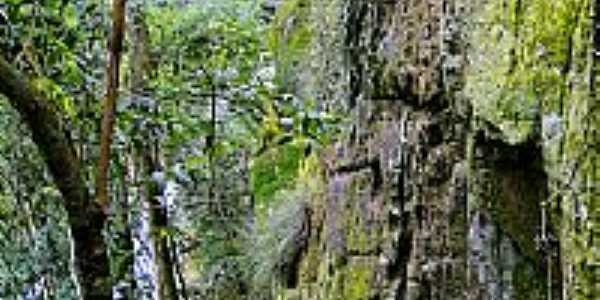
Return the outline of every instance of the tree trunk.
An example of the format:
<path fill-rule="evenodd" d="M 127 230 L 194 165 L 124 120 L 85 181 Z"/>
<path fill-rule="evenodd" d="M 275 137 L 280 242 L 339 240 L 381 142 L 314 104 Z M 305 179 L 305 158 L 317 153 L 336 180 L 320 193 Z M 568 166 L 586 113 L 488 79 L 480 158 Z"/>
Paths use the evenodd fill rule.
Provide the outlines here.
<path fill-rule="evenodd" d="M 111 286 L 106 244 L 103 239 L 102 232 L 105 223 L 106 217 L 98 203 L 90 201 L 81 173 L 80 162 L 75 153 L 73 146 L 67 139 L 57 108 L 41 96 L 4 58 L 0 56 L 0 92 L 6 96 L 11 104 L 18 112 L 31 130 L 33 140 L 41 152 L 58 188 L 62 194 L 65 208 L 68 214 L 69 223 L 74 243 L 74 258 L 80 293 L 83 299 L 111 299 Z"/>
<path fill-rule="evenodd" d="M 113 130 L 115 119 L 115 110 L 118 93 L 119 83 L 119 70 L 125 23 L 125 0 L 113 0 L 112 19 L 112 34 L 108 44 L 109 52 L 109 60 L 107 68 L 107 86 L 106 97 L 103 110 L 103 115 L 101 127 L 100 148 L 100 155 L 98 163 L 96 182 L 96 200 L 100 205 L 103 210 L 107 211 L 109 203 L 108 190 L 107 186 L 108 180 L 108 173 L 110 161 L 110 147 L 112 143 Z"/>

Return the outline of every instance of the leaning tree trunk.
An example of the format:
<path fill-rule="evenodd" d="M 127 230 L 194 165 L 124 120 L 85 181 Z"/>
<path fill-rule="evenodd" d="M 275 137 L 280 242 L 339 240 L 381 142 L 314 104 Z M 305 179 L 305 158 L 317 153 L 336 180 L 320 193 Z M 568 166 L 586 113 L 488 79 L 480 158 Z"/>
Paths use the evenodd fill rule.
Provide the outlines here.
<path fill-rule="evenodd" d="M 2 57 L 0 57 L 0 93 L 7 97 L 10 103 L 19 113 L 31 130 L 33 140 L 41 152 L 58 188 L 62 194 L 74 243 L 74 257 L 80 295 L 85 299 L 111 299 L 111 283 L 106 244 L 103 239 L 102 232 L 106 220 L 106 216 L 98 203 L 90 200 L 81 172 L 80 161 L 76 155 L 74 148 L 67 138 L 57 108 L 33 88 L 31 84 Z"/>

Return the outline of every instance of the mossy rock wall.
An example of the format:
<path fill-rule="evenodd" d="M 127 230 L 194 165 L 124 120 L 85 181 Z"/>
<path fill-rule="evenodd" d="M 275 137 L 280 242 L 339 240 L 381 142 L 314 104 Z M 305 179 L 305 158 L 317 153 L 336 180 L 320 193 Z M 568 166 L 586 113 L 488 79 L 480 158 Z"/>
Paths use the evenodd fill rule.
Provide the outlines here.
<path fill-rule="evenodd" d="M 461 11 L 459 6 L 445 12 L 441 2 L 432 5 L 365 1 L 334 1 L 323 3 L 313 1 L 311 6 L 312 46 L 306 58 L 314 63 L 304 71 L 317 78 L 309 87 L 303 87 L 322 108 L 344 107 L 349 118 L 343 135 L 320 154 L 326 189 L 315 206 L 309 243 L 299 264 L 297 286 L 288 287 L 282 294 L 305 299 L 415 299 L 429 295 L 437 298 L 462 299 L 466 284 L 466 159 L 465 141 L 469 123 L 460 114 L 468 111 L 458 101 L 460 64 L 447 64 L 441 57 L 442 47 L 453 47 L 452 59 L 460 62 L 461 50 L 450 42 L 441 44 L 440 24 L 459 26 L 456 22 Z M 422 41 L 417 37 L 425 32 L 431 35 Z M 411 30 L 410 37 L 406 37 L 406 29 Z M 438 73 L 444 65 L 445 74 Z"/>
<path fill-rule="evenodd" d="M 479 164 L 480 177 L 489 183 L 482 186 L 474 182 L 473 187 L 493 186 L 495 198 L 483 197 L 492 200 L 491 212 L 503 230 L 512 234 L 521 253 L 528 258 L 551 260 L 547 267 L 539 268 L 537 278 L 551 272 L 550 288 L 545 288 L 546 296 L 555 299 L 584 299 L 597 298 L 600 294 L 600 287 L 588 280 L 599 260 L 600 248 L 589 239 L 598 232 L 598 192 L 590 188 L 590 182 L 598 182 L 598 150 L 591 146 L 598 143 L 598 129 L 600 125 L 595 108 L 599 100 L 596 92 L 598 57 L 591 54 L 598 48 L 599 34 L 593 23 L 599 24 L 598 13 L 600 5 L 597 1 L 524 1 L 514 0 L 510 1 L 488 1 L 476 9 L 474 17 L 484 22 L 475 23 L 469 35 L 470 44 L 475 45 L 470 51 L 471 62 L 466 72 L 465 93 L 473 107 L 473 115 L 480 120 L 474 127 L 481 130 L 492 127 L 499 129 L 493 136 L 516 150 L 507 153 L 519 154 L 524 146 L 529 145 L 538 155 L 498 173 Z M 515 207 L 504 204 L 514 193 L 521 193 L 526 201 Z M 525 222 L 522 211 L 533 211 L 530 218 L 538 222 Z M 489 161 L 485 155 L 474 161 Z M 510 208 L 519 209 L 511 215 Z M 536 168 L 537 177 L 530 173 Z M 534 251 L 534 239 L 538 242 Z"/>
<path fill-rule="evenodd" d="M 310 1 L 300 17 L 309 21 L 310 42 L 301 60 L 311 62 L 297 69 L 294 77 L 306 78 L 298 87 L 307 99 L 316 100 L 320 109 L 326 110 L 342 107 L 348 118 L 342 125 L 343 134 L 319 154 L 324 190 L 311 202 L 312 212 L 308 243 L 298 264 L 298 281 L 280 292 L 290 299 L 527 299 L 558 299 L 574 283 L 561 276 L 564 266 L 575 260 L 594 261 L 594 246 L 586 244 L 586 258 L 575 258 L 575 254 L 549 254 L 559 248 L 547 239 L 550 235 L 567 241 L 562 222 L 574 219 L 560 207 L 560 218 L 541 205 L 554 197 L 554 172 L 566 167 L 549 161 L 549 154 L 557 152 L 556 144 L 547 144 L 542 123 L 546 112 L 555 111 L 560 106 L 551 99 L 568 98 L 560 78 L 546 74 L 548 65 L 538 65 L 533 77 L 526 77 L 526 67 L 534 63 L 531 48 L 537 36 L 547 49 L 557 45 L 534 20 L 552 7 L 538 2 L 527 4 L 519 14 L 530 13 L 524 21 L 509 13 L 515 10 L 516 1 L 486 1 L 476 4 L 471 1 L 390 1 L 335 0 L 331 1 Z M 583 168 L 577 171 L 577 181 L 598 179 L 597 160 L 589 152 Z M 578 153 L 567 145 L 589 145 L 592 138 L 576 139 L 572 128 L 564 132 L 567 141 L 562 160 Z M 587 214 L 587 226 L 593 226 L 594 206 L 589 192 L 583 206 Z M 584 276 L 576 280 L 587 289 L 581 295 L 593 295 L 593 285 Z M 521 32 L 519 39 L 512 37 L 519 21 L 536 30 Z M 490 12 L 490 8 L 500 7 L 507 2 L 505 20 Z M 571 104 L 563 104 L 575 113 L 590 101 L 578 100 Z M 496 70 L 492 61 L 476 63 L 478 54 L 498 58 Z M 551 18 L 572 18 L 560 5 Z M 498 41 L 490 38 L 489 27 L 505 34 Z M 550 53 L 549 64 L 558 64 L 564 56 Z M 524 120 L 515 120 L 514 111 L 522 111 Z M 542 236 L 542 216 L 549 216 Z M 589 274 L 589 267 L 581 267 L 581 274 Z M 573 124 L 581 124 L 582 119 L 575 118 Z M 581 95 L 575 87 L 572 96 Z M 574 52 L 583 50 L 576 44 Z"/>

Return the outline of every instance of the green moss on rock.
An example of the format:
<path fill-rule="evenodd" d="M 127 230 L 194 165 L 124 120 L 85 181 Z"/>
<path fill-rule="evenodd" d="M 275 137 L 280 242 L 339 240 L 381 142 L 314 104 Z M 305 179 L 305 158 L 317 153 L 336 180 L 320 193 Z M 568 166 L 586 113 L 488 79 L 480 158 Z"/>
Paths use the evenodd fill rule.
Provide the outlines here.
<path fill-rule="evenodd" d="M 298 71 L 298 65 L 302 62 L 302 58 L 309 52 L 312 39 L 312 28 L 309 20 L 311 0 L 285 0 L 278 9 L 268 37 L 268 44 L 269 48 L 274 55 L 277 63 L 277 70 L 276 79 L 282 86 L 287 87 L 289 82 L 295 79 L 294 71 Z"/>
<path fill-rule="evenodd" d="M 250 183 L 259 209 L 268 205 L 267 201 L 275 199 L 274 195 L 281 189 L 292 187 L 295 182 L 300 164 L 304 156 L 304 146 L 300 143 L 291 142 L 268 150 L 253 161 L 250 171 Z"/>
<path fill-rule="evenodd" d="M 373 275 L 373 265 L 368 261 L 357 260 L 350 263 L 343 272 L 344 284 L 341 293 L 343 299 L 350 300 L 361 300 L 368 299 L 371 292 L 371 283 Z"/>

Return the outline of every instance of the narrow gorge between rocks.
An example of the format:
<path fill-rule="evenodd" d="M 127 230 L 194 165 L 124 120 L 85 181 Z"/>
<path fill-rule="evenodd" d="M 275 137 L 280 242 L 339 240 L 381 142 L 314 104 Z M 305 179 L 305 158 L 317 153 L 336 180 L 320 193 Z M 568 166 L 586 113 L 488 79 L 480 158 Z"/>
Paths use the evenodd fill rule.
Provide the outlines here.
<path fill-rule="evenodd" d="M 600 3 L 595 0 L 145 0 L 7 1 L 0 3 L 0 299 L 299 300 L 509 300 L 600 300 L 600 98 L 596 91 L 600 65 Z"/>

